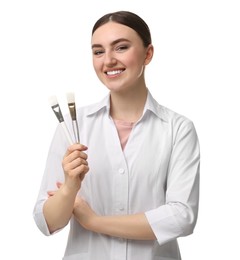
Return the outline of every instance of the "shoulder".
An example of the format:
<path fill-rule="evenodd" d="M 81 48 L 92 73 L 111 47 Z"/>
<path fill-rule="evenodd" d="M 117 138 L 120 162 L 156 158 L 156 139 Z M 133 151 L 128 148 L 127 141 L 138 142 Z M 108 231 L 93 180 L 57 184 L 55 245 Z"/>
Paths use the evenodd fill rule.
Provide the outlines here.
<path fill-rule="evenodd" d="M 185 115 L 184 115 L 169 108 L 164 106 L 160 105 L 162 110 L 164 111 L 165 117 L 170 124 L 176 125 L 189 124 L 193 124 L 193 121 Z"/>
<path fill-rule="evenodd" d="M 165 126 L 171 134 L 172 134 L 173 138 L 181 135 L 182 136 L 189 135 L 187 134 L 191 133 L 196 136 L 196 132 L 194 124 L 192 120 L 186 116 L 167 107 L 163 105 L 162 105 L 157 101 L 150 95 L 149 96 L 148 102 L 148 107 L 157 117 L 161 119 L 162 122 L 164 122 Z"/>
<path fill-rule="evenodd" d="M 172 126 L 176 126 L 184 124 L 193 124 L 192 120 L 186 116 L 182 114 L 171 109 L 170 108 L 160 104 L 159 102 L 150 95 L 149 94 L 148 103 L 148 109 L 150 110 L 160 118 L 168 124 Z"/>

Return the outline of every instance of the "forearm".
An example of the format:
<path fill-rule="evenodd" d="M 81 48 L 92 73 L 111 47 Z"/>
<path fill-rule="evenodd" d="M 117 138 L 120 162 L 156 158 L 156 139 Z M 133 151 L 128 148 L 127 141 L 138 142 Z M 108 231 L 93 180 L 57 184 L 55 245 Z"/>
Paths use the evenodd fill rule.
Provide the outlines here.
<path fill-rule="evenodd" d="M 79 223 L 87 229 L 94 232 L 99 233 L 106 235 L 127 239 L 142 240 L 155 240 L 156 238 L 146 218 L 144 213 L 130 215 L 116 216 L 101 216 L 94 214 L 89 215 L 84 217 L 82 214 L 78 214 L 77 209 L 74 214 Z"/>
<path fill-rule="evenodd" d="M 77 190 L 70 190 L 63 185 L 62 186 L 62 187 L 54 193 L 54 195 L 49 197 L 47 201 L 44 204 L 43 208 L 43 212 L 46 222 L 47 222 L 50 233 L 52 233 L 57 230 L 62 228 L 67 225 L 72 215 L 73 209 L 74 204 L 77 192 Z"/>
<path fill-rule="evenodd" d="M 95 223 L 92 224 L 93 231 L 107 235 L 117 237 L 128 239 L 143 240 L 152 240 L 156 239 L 156 238 L 144 214 L 143 213 L 141 214 L 128 215 L 120 216 L 98 216 Z"/>
<path fill-rule="evenodd" d="M 81 186 L 81 183 L 89 169 L 87 159 L 87 154 L 83 152 L 87 150 L 87 147 L 81 144 L 72 144 L 68 149 L 64 157 L 62 162 L 62 166 L 64 171 L 65 179 L 65 183 L 57 183 L 58 191 L 48 191 L 49 198 L 44 204 L 43 209 L 43 213 L 49 229 L 50 233 L 52 233 L 57 230 L 67 225 L 73 213 L 74 204 L 76 199 L 76 196 Z"/>

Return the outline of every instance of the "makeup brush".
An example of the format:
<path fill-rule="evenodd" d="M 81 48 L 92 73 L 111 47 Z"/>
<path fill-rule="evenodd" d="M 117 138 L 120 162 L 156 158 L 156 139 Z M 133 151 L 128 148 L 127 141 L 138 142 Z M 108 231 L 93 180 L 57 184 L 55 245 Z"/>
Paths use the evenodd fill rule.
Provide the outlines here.
<path fill-rule="evenodd" d="M 70 92 L 66 94 L 67 98 L 68 106 L 72 120 L 72 125 L 75 138 L 75 141 L 78 143 L 80 143 L 79 131 L 77 119 L 76 114 L 76 109 L 75 98 L 74 93 Z"/>
<path fill-rule="evenodd" d="M 62 114 L 60 106 L 57 100 L 56 96 L 52 96 L 49 98 L 49 102 L 52 108 L 52 109 L 56 116 L 64 131 L 66 136 L 69 143 L 69 144 L 73 144 L 73 142 L 71 136 L 67 127 L 65 123 L 64 118 Z"/>

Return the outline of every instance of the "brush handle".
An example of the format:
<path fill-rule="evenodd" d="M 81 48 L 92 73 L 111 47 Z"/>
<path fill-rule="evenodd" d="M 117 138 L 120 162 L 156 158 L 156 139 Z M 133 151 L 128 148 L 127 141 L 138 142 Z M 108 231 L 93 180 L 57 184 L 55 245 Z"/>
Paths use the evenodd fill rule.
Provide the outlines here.
<path fill-rule="evenodd" d="M 71 145 L 74 143 L 72 139 L 69 131 L 64 121 L 59 124 L 61 124 L 66 136 L 69 143 Z"/>
<path fill-rule="evenodd" d="M 77 143 L 80 143 L 79 131 L 77 121 L 76 120 L 72 120 L 73 132 L 74 132 L 75 140 Z"/>

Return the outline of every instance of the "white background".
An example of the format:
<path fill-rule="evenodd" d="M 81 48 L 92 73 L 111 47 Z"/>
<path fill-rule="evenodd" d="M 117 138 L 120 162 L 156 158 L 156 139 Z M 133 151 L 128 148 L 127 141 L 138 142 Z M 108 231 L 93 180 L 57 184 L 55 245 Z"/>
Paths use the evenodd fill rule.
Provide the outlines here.
<path fill-rule="evenodd" d="M 199 219 L 193 235 L 179 239 L 183 260 L 213 260 L 240 259 L 239 244 L 239 224 L 240 216 L 239 209 L 240 139 L 240 110 L 238 90 L 240 86 L 240 14 L 239 1 L 228 0 L 174 1 L 142 1 L 136 0 L 110 1 L 99 1 L 95 0 L 81 1 L 44 0 L 40 1 L 26 0 L 19 1 L 1 0 L 0 5 L 0 109 L 1 116 L 0 155 L 1 162 L 0 175 L 0 217 L 1 259 L 50 259 L 57 260 L 62 258 L 67 238 L 67 229 L 51 237 L 44 237 L 34 224 L 32 212 L 42 176 L 48 149 L 57 121 L 48 103 L 49 95 L 57 94 L 64 108 L 65 92 L 74 91 L 76 95 L 76 102 L 80 106 L 92 103 L 104 97 L 107 91 L 98 81 L 92 68 L 90 44 L 91 30 L 94 23 L 98 18 L 107 12 L 119 10 L 128 10 L 138 13 L 150 26 L 156 55 L 146 71 L 147 85 L 154 96 L 161 104 L 192 119 L 198 132 L 201 148 L 201 189 Z"/>

